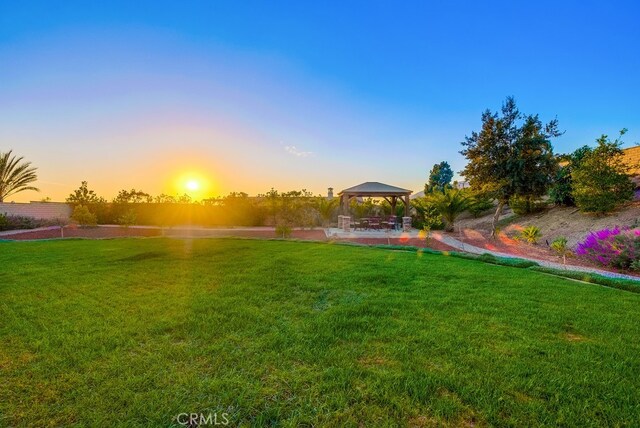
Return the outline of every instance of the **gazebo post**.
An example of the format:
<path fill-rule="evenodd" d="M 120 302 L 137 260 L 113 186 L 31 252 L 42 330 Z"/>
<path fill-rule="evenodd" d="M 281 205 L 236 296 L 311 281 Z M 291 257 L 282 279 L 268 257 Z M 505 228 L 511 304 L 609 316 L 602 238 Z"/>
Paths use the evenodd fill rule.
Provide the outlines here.
<path fill-rule="evenodd" d="M 408 217 L 409 215 L 409 210 L 410 196 L 408 195 L 407 194 L 404 198 L 405 212 L 405 216 Z"/>

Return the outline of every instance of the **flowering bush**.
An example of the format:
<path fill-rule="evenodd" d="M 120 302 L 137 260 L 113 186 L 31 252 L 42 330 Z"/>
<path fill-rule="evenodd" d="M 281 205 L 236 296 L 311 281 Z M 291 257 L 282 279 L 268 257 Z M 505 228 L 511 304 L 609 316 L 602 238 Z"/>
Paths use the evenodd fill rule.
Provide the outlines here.
<path fill-rule="evenodd" d="M 606 229 L 591 233 L 585 240 L 577 245 L 576 250 L 576 254 L 587 259 L 604 266 L 628 270 L 628 269 L 640 271 L 640 229 L 633 229 L 616 227 L 611 229 Z"/>

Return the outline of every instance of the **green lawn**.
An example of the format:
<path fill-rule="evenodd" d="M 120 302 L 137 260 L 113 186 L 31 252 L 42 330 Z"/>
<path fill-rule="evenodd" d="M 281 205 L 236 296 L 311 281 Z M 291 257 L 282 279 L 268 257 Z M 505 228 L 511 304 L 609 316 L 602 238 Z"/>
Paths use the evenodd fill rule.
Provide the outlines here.
<path fill-rule="evenodd" d="M 228 413 L 231 426 L 432 426 L 449 425 L 552 426 L 640 425 L 640 294 L 581 283 L 525 270 L 440 255 L 316 243 L 222 239 L 216 240 L 123 239 L 0 243 L 0 426 L 176 426 L 179 413 Z"/>

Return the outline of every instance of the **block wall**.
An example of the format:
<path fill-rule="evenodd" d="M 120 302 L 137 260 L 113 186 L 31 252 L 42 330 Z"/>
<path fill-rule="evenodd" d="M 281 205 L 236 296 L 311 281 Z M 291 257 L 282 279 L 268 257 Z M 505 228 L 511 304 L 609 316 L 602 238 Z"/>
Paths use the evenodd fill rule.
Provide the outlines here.
<path fill-rule="evenodd" d="M 33 202 L 29 203 L 0 203 L 0 214 L 11 216 L 22 216 L 31 217 L 37 219 L 44 219 L 48 220 L 59 219 L 67 220 L 70 218 L 72 211 L 71 206 L 65 203 L 47 202 Z"/>

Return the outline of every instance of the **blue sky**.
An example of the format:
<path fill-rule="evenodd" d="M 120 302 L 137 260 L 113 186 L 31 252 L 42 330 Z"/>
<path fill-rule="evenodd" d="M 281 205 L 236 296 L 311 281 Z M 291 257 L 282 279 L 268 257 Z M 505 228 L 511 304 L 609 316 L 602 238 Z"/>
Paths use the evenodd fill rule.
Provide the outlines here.
<path fill-rule="evenodd" d="M 140 188 L 154 194 L 180 191 L 179 177 L 192 175 L 205 183 L 208 195 L 242 191 L 254 194 L 275 187 L 282 190 L 306 188 L 320 194 L 330 186 L 340 189 L 365 181 L 381 181 L 420 191 L 432 165 L 446 159 L 459 172 L 466 162 L 458 152 L 464 136 L 479 128 L 481 111 L 499 108 L 506 95 L 514 95 L 522 112 L 538 113 L 544 121 L 557 117 L 565 134 L 553 142 L 557 152 L 567 152 L 627 126 L 626 147 L 640 142 L 640 25 L 640 6 L 634 2 L 276 2 L 153 2 L 61 2 L 0 2 L 0 150 L 11 148 L 39 167 L 41 194 L 22 194 L 18 199 L 63 198 L 83 180 L 109 199 L 121 188 Z"/>

